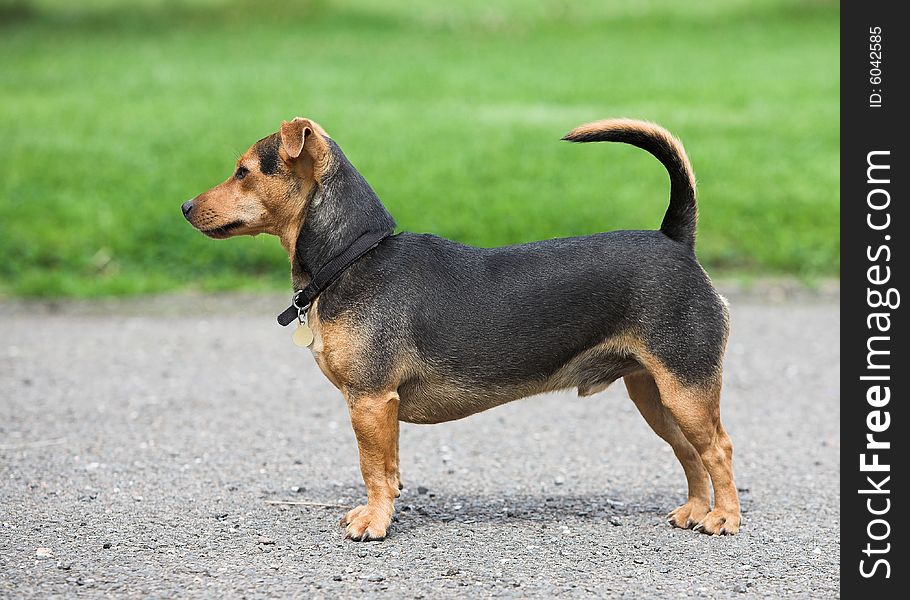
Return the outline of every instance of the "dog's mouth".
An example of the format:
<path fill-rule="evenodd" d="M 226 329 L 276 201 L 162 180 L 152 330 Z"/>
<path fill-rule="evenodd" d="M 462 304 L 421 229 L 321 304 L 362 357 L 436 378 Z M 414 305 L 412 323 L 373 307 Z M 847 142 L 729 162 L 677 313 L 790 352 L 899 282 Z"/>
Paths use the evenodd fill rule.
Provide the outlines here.
<path fill-rule="evenodd" d="M 205 230 L 201 230 L 202 233 L 207 236 L 216 239 L 223 239 L 231 236 L 231 231 L 244 225 L 244 221 L 238 220 L 216 228 Z"/>

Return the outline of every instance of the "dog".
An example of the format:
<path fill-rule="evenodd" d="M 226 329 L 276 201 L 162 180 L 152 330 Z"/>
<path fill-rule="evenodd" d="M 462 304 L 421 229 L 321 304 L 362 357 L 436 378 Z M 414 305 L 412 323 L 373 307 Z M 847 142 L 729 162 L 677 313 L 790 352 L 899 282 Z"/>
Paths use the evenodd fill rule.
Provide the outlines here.
<path fill-rule="evenodd" d="M 580 396 L 594 395 L 622 377 L 631 399 L 651 428 L 673 448 L 689 483 L 687 501 L 668 515 L 670 525 L 716 535 L 737 533 L 742 519 L 733 473 L 731 440 L 721 423 L 719 407 L 723 358 L 729 329 L 728 308 L 694 255 L 697 212 L 695 176 L 681 142 L 657 124 L 627 119 L 607 119 L 580 126 L 562 138 L 572 142 L 624 142 L 648 151 L 664 165 L 670 176 L 670 202 L 659 231 L 619 231 L 493 248 L 475 248 L 429 234 L 391 233 L 397 225 L 376 194 L 324 129 L 312 120 L 298 117 L 282 123 L 279 131 L 254 143 L 238 160 L 231 178 L 181 205 L 184 216 L 197 230 L 214 239 L 264 233 L 277 236 L 290 259 L 292 284 L 299 292 L 319 279 L 321 287 L 312 302 L 294 303 L 310 348 L 321 371 L 345 397 L 357 443 L 368 502 L 349 511 L 341 521 L 347 537 L 358 542 L 385 539 L 402 485 L 399 469 L 399 421 L 426 424 L 460 419 L 514 400 L 545 392 L 576 388 Z M 367 232 L 387 231 L 352 257 L 350 247 Z"/>

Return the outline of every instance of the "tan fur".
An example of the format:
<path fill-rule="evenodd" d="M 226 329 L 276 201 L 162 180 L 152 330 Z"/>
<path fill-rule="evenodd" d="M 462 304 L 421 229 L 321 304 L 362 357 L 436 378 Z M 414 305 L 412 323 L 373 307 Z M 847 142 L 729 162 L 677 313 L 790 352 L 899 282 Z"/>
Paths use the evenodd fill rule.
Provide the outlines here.
<path fill-rule="evenodd" d="M 323 324 L 318 318 L 315 306 L 310 309 L 312 316 L 311 326 L 314 332 L 314 341 L 312 350 L 317 363 L 324 374 L 336 387 L 342 390 L 356 384 L 357 376 L 370 366 L 364 363 L 362 346 L 355 327 L 343 320 L 338 320 Z M 316 336 L 318 330 L 318 347 Z"/>
<path fill-rule="evenodd" d="M 293 189 L 286 180 L 263 175 L 260 171 L 256 145 L 250 147 L 236 163 L 235 169 L 243 165 L 249 172 L 243 180 L 237 180 L 232 173 L 228 180 L 194 198 L 194 209 L 189 219 L 192 225 L 204 233 L 238 221 L 244 223 L 225 234 L 214 234 L 213 238 L 265 233 L 277 236 L 291 258 L 302 223 L 301 220 L 309 193 L 331 166 L 331 158 L 325 130 L 313 120 L 298 118 L 289 123 L 289 131 L 310 131 L 298 156 L 291 156 L 283 144 L 279 149 L 279 157 L 298 177 Z"/>
<path fill-rule="evenodd" d="M 635 358 L 637 350 L 643 346 L 636 336 L 626 332 L 610 338 L 575 357 L 559 370 L 548 383 L 549 390 L 559 390 L 577 387 L 579 396 L 589 396 L 605 390 L 609 387 L 610 383 L 605 383 L 595 386 L 585 385 L 579 372 L 584 365 L 600 357 L 618 357 Z"/>
<path fill-rule="evenodd" d="M 492 388 L 481 389 L 453 379 L 412 358 L 407 367 L 400 370 L 401 376 L 398 381 L 412 384 L 399 387 L 401 395 L 400 416 L 403 421 L 424 424 L 430 424 L 456 420 L 522 398 L 548 392 L 577 387 L 582 395 L 596 393 L 594 389 L 585 387 L 585 382 L 580 373 L 583 366 L 592 361 L 607 361 L 622 358 L 634 358 L 641 344 L 634 335 L 626 333 L 612 338 L 580 354 L 549 378 L 515 385 L 498 385 Z"/>
<path fill-rule="evenodd" d="M 331 166 L 331 153 L 327 141 L 329 137 L 322 127 L 310 119 L 295 117 L 291 122 L 284 121 L 281 126 L 280 133 L 282 144 L 280 151 L 283 159 L 286 157 L 300 160 L 297 167 L 309 178 L 319 182 Z"/>
<path fill-rule="evenodd" d="M 318 316 L 318 311 L 317 307 L 319 300 L 318 297 L 312 304 L 307 314 L 307 319 L 308 325 L 313 333 L 314 338 L 310 348 L 316 362 L 322 372 L 333 385 L 341 391 L 343 384 L 339 377 L 335 375 L 334 371 L 329 362 L 328 357 L 330 353 L 326 353 L 325 348 L 324 328 L 321 321 Z M 344 346 L 344 342 L 340 342 L 334 338 L 330 332 L 329 337 L 331 346 L 337 345 Z"/>
<path fill-rule="evenodd" d="M 349 407 L 352 425 L 358 442 L 361 471 L 367 490 L 368 503 L 350 511 L 343 520 L 347 537 L 361 541 L 384 539 L 394 511 L 394 500 L 399 491 L 398 458 L 399 417 L 398 413 L 399 397 L 393 389 L 379 395 L 359 395 L 350 389 L 345 394 Z"/>
<path fill-rule="evenodd" d="M 732 443 L 720 420 L 720 395 L 722 375 L 718 373 L 714 380 L 703 386 L 686 386 L 652 355 L 643 353 L 641 360 L 652 376 L 658 389 L 661 402 L 678 425 L 679 429 L 698 454 L 711 479 L 714 490 L 714 508 L 694 528 L 709 534 L 734 534 L 738 532 L 741 521 L 740 505 L 732 471 Z"/>
<path fill-rule="evenodd" d="M 640 132 L 664 140 L 680 158 L 683 164 L 692 189 L 696 189 L 696 183 L 694 171 L 682 143 L 667 130 L 659 125 L 651 122 L 625 118 L 614 118 L 595 121 L 577 127 L 567 134 L 566 138 L 581 136 L 588 133 L 598 132 L 621 131 Z"/>
<path fill-rule="evenodd" d="M 698 453 L 685 437 L 673 416 L 663 404 L 659 391 L 653 377 L 645 370 L 623 377 L 629 395 L 642 416 L 656 434 L 669 444 L 683 467 L 688 483 L 688 497 L 687 502 L 667 515 L 670 523 L 681 528 L 691 528 L 703 520 L 710 510 L 710 491 L 708 474 Z"/>

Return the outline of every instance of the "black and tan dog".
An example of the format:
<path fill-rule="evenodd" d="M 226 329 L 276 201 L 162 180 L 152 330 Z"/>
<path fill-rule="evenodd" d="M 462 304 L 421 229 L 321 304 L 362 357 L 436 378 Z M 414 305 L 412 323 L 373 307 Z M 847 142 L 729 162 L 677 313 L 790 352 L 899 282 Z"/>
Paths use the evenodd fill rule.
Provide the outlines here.
<path fill-rule="evenodd" d="M 622 376 L 632 401 L 655 432 L 671 445 L 688 479 L 688 501 L 668 515 L 671 524 L 712 534 L 734 534 L 740 527 L 740 510 L 732 469 L 732 444 L 720 421 L 722 362 L 728 331 L 728 312 L 694 254 L 697 213 L 694 174 L 681 144 L 662 127 L 641 121 L 617 119 L 591 123 L 575 129 L 563 138 L 574 142 L 617 141 L 634 145 L 653 154 L 670 172 L 670 204 L 659 231 L 620 231 L 488 249 L 470 247 L 431 235 L 403 233 L 387 237 L 340 272 L 305 312 L 315 338 L 310 347 L 322 372 L 344 395 L 358 443 L 368 501 L 345 515 L 346 535 L 355 540 L 379 540 L 386 535 L 399 491 L 398 422 L 435 423 L 462 418 L 507 402 L 548 391 L 575 388 L 581 396 L 597 393 Z M 182 205 L 185 216 L 193 226 L 212 238 L 268 233 L 278 236 L 289 257 L 294 288 L 303 289 L 318 270 L 344 252 L 365 231 L 392 230 L 396 224 L 371 188 L 322 128 L 312 120 L 296 118 L 246 151 L 228 180 Z M 709 477 L 714 489 L 713 510 Z"/>

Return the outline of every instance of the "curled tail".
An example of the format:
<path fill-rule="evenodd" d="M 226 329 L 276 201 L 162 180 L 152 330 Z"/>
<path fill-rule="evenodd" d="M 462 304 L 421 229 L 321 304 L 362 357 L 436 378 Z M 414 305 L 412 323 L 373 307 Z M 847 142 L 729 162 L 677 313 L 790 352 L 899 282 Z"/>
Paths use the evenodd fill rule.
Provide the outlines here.
<path fill-rule="evenodd" d="M 607 119 L 579 126 L 567 134 L 561 139 L 573 142 L 587 142 L 606 141 L 627 143 L 646 150 L 658 159 L 668 171 L 671 183 L 670 201 L 660 229 L 669 238 L 694 248 L 697 222 L 697 209 L 694 174 L 682 144 L 665 129 L 653 123 L 629 119 Z"/>

